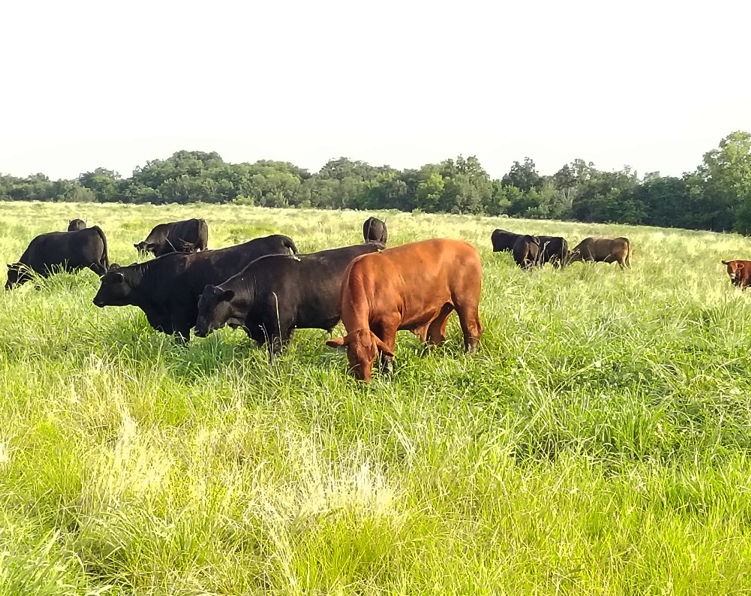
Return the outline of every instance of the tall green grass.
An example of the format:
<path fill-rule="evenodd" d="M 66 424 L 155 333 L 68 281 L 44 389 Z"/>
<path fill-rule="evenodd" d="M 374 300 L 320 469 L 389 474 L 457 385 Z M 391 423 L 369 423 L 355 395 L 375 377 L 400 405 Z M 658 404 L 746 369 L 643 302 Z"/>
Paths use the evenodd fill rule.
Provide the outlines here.
<path fill-rule="evenodd" d="M 408 332 L 398 335 L 394 378 L 361 385 L 347 375 L 345 355 L 324 347 L 324 331 L 298 330 L 287 353 L 272 366 L 241 332 L 223 330 L 183 348 L 153 330 L 135 307 L 97 309 L 91 302 L 99 283 L 94 273 L 61 274 L 1 295 L 0 317 L 0 596 L 60 594 L 742 594 L 751 593 L 751 298 L 732 288 L 720 259 L 751 257 L 751 243 L 738 235 L 473 217 L 380 213 L 389 225 L 390 245 L 437 236 L 467 239 L 480 249 L 485 273 L 481 311 L 485 332 L 478 355 L 465 356 L 458 322 L 452 318 L 445 346 L 427 350 Z M 137 259 L 133 246 L 158 222 L 200 215 L 209 222 L 211 248 L 277 232 L 292 235 L 302 252 L 361 242 L 362 213 L 268 210 L 234 206 L 165 206 L 6 204 L 0 206 L 0 256 L 13 263 L 37 233 L 65 229 L 73 216 L 101 226 L 108 236 L 111 261 L 127 264 Z M 562 271 L 520 271 L 507 254 L 492 254 L 489 235 L 495 227 L 567 237 L 571 244 L 588 235 L 627 235 L 633 244 L 632 270 L 621 273 L 615 265 L 577 263 Z"/>

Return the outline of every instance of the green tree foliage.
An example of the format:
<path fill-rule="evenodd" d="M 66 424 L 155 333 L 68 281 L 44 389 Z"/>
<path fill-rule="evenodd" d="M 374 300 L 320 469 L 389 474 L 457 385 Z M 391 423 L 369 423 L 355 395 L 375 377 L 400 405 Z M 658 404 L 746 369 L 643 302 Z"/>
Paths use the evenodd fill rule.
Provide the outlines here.
<path fill-rule="evenodd" d="M 540 175 L 532 158 L 513 162 L 507 174 L 493 181 L 475 156 L 452 158 L 416 169 L 399 170 L 342 157 L 330 160 L 313 174 L 288 162 L 263 160 L 252 163 L 227 164 L 216 152 L 178 151 L 168 158 L 149 161 L 126 178 L 102 167 L 82 174 L 75 180 L 52 180 L 40 173 L 21 178 L 0 174 L 0 201 L 51 201 L 151 203 L 234 203 L 273 207 L 312 207 L 328 209 L 394 209 L 404 211 L 444 212 L 532 218 L 639 224 L 695 229 L 732 230 L 751 235 L 751 134 L 737 131 L 720 140 L 718 148 L 708 151 L 697 169 L 678 178 L 651 173 L 641 179 L 627 166 L 618 171 L 599 171 L 593 163 L 578 158 L 551 175 Z"/>
<path fill-rule="evenodd" d="M 501 181 L 504 186 L 512 186 L 525 193 L 529 192 L 534 189 L 539 190 L 542 186 L 543 182 L 543 178 L 537 171 L 534 161 L 530 157 L 525 157 L 522 165 L 517 161 L 514 162 L 509 172 L 503 176 Z"/>
<path fill-rule="evenodd" d="M 698 173 L 704 180 L 704 199 L 708 204 L 706 227 L 713 230 L 730 230 L 741 226 L 746 234 L 749 230 L 747 215 L 751 209 L 751 133 L 736 131 L 721 140 L 718 148 L 704 154 L 703 164 L 698 168 Z M 734 222 L 739 213 L 743 216 L 739 222 Z"/>
<path fill-rule="evenodd" d="M 81 186 L 92 191 L 95 197 L 98 202 L 115 202 L 120 200 L 120 183 L 121 179 L 120 175 L 116 172 L 102 168 L 98 168 L 91 172 L 87 172 L 79 175 L 78 181 Z"/>

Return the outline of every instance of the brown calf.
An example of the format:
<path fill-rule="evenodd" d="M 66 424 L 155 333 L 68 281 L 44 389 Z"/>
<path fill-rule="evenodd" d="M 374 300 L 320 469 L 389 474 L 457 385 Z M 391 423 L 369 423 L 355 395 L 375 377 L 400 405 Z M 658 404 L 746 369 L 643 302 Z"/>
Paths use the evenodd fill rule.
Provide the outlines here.
<path fill-rule="evenodd" d="M 624 237 L 615 238 L 589 237 L 581 241 L 569 254 L 568 262 L 584 261 L 597 262 L 604 262 L 608 263 L 617 262 L 620 268 L 631 267 L 630 262 L 631 250 L 630 241 Z"/>
<path fill-rule="evenodd" d="M 727 266 L 726 267 L 732 283 L 743 290 L 751 284 L 751 261 L 745 260 L 738 260 L 724 261 L 723 259 L 722 264 Z"/>
<path fill-rule="evenodd" d="M 380 350 L 385 371 L 390 372 L 397 330 L 411 330 L 422 339 L 437 345 L 444 341 L 448 317 L 453 310 L 457 311 L 464 336 L 465 350 L 475 352 L 482 332 L 478 311 L 482 273 L 479 255 L 473 246 L 465 242 L 447 239 L 433 239 L 411 243 L 358 257 L 351 264 L 343 282 L 340 295 L 342 319 L 347 332 L 346 336 L 325 342 L 331 347 L 346 347 L 349 364 L 356 378 L 365 381 L 371 380 L 373 364 Z"/>

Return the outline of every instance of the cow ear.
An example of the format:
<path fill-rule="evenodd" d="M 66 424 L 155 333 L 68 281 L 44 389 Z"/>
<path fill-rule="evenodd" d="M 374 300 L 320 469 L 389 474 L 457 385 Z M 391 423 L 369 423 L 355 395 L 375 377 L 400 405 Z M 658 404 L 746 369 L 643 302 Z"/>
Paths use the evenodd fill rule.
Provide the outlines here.
<path fill-rule="evenodd" d="M 112 273 L 112 281 L 115 283 L 123 283 L 124 281 L 124 276 L 120 271 L 115 271 L 110 273 Z"/>
<path fill-rule="evenodd" d="M 388 348 L 388 346 L 379 338 L 373 334 L 377 346 L 380 351 L 385 355 L 393 358 L 394 354 L 392 350 Z"/>
<path fill-rule="evenodd" d="M 346 345 L 345 337 L 338 337 L 338 338 L 326 340 L 326 346 L 333 348 L 340 348 Z"/>
<path fill-rule="evenodd" d="M 723 265 L 727 265 L 730 263 L 727 261 L 722 260 L 721 262 Z"/>
<path fill-rule="evenodd" d="M 741 262 L 739 262 L 736 264 L 736 268 L 740 270 L 745 268 L 745 263 Z"/>
<path fill-rule="evenodd" d="M 230 301 L 234 298 L 235 294 L 236 293 L 232 290 L 225 290 L 219 297 L 220 301 Z"/>

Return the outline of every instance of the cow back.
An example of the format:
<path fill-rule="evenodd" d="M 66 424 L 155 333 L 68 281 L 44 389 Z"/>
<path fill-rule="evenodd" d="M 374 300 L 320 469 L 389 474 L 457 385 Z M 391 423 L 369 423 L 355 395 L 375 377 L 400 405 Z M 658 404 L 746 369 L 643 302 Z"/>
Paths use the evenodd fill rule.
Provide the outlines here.
<path fill-rule="evenodd" d="M 360 256 L 352 260 L 341 290 L 342 318 L 348 331 L 359 328 L 367 328 L 368 322 L 399 313 L 402 319 L 399 328 L 405 329 L 426 324 L 425 316 L 430 318 L 446 304 L 461 300 L 462 295 L 479 293 L 481 282 L 481 263 L 476 249 L 468 243 L 450 239 L 435 239 L 407 244 L 378 253 Z"/>
<path fill-rule="evenodd" d="M 497 229 L 492 232 L 491 239 L 494 252 L 507 251 L 513 251 L 513 247 L 517 239 L 523 235 L 510 232 L 501 229 Z"/>
<path fill-rule="evenodd" d="M 363 224 L 363 235 L 365 242 L 375 242 L 384 245 L 387 243 L 388 233 L 386 223 L 374 217 L 369 217 Z"/>
<path fill-rule="evenodd" d="M 106 239 L 102 230 L 97 226 L 69 232 L 53 232 L 40 235 L 34 238 L 19 261 L 38 273 L 44 274 L 56 266 L 63 266 L 69 270 L 90 267 L 94 264 L 103 266 L 105 270 L 108 265 Z"/>
<path fill-rule="evenodd" d="M 205 220 L 195 218 L 187 220 L 176 222 L 171 226 L 164 241 L 155 251 L 155 256 L 160 256 L 172 252 L 179 252 L 190 253 L 199 250 L 204 250 L 208 244 L 208 226 Z"/>
<path fill-rule="evenodd" d="M 331 329 L 340 318 L 339 294 L 343 279 L 351 261 L 362 255 L 377 252 L 379 248 L 372 243 L 358 245 L 299 255 L 269 255 L 258 258 L 240 272 L 221 284 L 221 290 L 232 290 L 245 305 L 246 328 L 254 328 L 260 325 L 269 325 L 271 320 L 277 321 L 282 330 L 294 327 Z"/>

